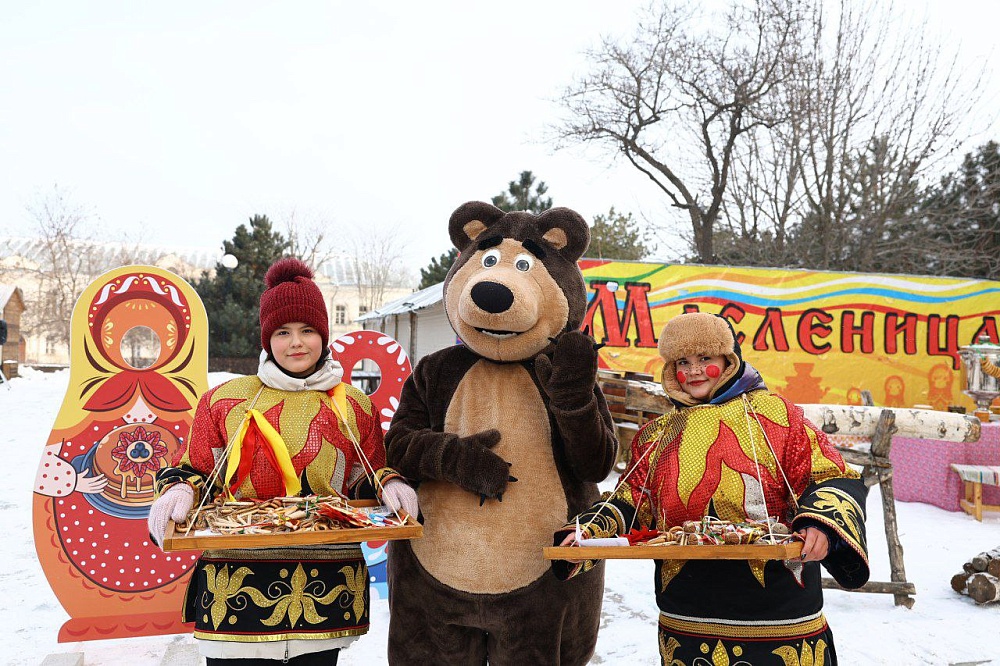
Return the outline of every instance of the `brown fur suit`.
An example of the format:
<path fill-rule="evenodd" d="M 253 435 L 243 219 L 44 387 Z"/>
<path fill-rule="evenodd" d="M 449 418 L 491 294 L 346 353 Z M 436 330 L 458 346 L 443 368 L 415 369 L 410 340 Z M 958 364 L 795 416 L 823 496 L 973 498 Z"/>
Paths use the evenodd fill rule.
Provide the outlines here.
<path fill-rule="evenodd" d="M 610 472 L 618 449 L 608 405 L 596 384 L 597 352 L 593 339 L 579 331 L 586 306 L 586 287 L 576 262 L 589 244 L 589 230 L 580 215 L 562 207 L 537 215 L 523 212 L 507 213 L 479 201 L 458 207 L 449 223 L 450 238 L 461 253 L 444 282 L 444 301 L 450 323 L 464 343 L 423 357 L 403 389 L 400 405 L 386 438 L 389 463 L 418 486 L 425 535 L 420 540 L 392 542 L 388 561 L 390 594 L 389 663 L 420 664 L 578 665 L 588 662 L 596 643 L 603 589 L 603 567 L 568 582 L 558 582 L 541 554 L 555 530 L 598 498 L 597 484 Z"/>

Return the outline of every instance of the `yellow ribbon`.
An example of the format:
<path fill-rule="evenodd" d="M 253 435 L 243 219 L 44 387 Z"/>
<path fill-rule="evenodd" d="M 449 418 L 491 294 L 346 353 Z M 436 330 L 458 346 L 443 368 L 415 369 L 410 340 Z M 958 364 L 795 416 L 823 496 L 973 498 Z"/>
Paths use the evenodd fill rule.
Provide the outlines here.
<path fill-rule="evenodd" d="M 255 409 L 249 409 L 238 430 L 237 437 L 240 444 L 232 449 L 227 466 L 224 485 L 231 501 L 235 500 L 230 489 L 230 483 L 239 466 L 243 441 L 252 420 L 257 426 L 278 462 L 284 482 L 286 495 L 293 496 L 298 494 L 301 490 L 301 484 L 295 471 L 285 443 L 281 436 L 267 420 L 262 413 Z"/>
<path fill-rule="evenodd" d="M 328 393 L 339 408 L 336 415 L 343 420 L 343 416 L 347 411 L 347 405 L 346 388 L 344 383 L 340 382 L 332 389 Z M 349 427 L 346 421 L 344 425 Z"/>

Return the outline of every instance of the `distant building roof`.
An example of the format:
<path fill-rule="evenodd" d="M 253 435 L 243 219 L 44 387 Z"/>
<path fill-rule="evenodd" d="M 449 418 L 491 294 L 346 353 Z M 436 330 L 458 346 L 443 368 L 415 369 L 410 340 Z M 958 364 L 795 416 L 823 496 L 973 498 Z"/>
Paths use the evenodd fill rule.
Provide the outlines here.
<path fill-rule="evenodd" d="M 397 299 L 386 304 L 359 317 L 356 321 L 365 321 L 393 315 L 411 312 L 432 306 L 441 301 L 443 297 L 443 282 Z"/>
<path fill-rule="evenodd" d="M 11 297 L 18 288 L 13 285 L 8 285 L 0 284 L 0 311 L 2 311 L 6 306 Z"/>
<path fill-rule="evenodd" d="M 212 270 L 221 259 L 221 248 L 135 244 L 120 242 L 102 242 L 77 239 L 71 242 L 95 253 L 91 258 L 95 265 L 112 267 L 126 255 L 131 262 L 155 265 L 162 264 L 164 259 L 172 257 L 197 270 Z M 37 264 L 45 257 L 45 244 L 40 238 L 0 238 L 0 256 L 18 256 Z M 354 263 L 349 254 L 336 254 L 324 262 L 316 272 L 337 285 L 356 285 Z"/>

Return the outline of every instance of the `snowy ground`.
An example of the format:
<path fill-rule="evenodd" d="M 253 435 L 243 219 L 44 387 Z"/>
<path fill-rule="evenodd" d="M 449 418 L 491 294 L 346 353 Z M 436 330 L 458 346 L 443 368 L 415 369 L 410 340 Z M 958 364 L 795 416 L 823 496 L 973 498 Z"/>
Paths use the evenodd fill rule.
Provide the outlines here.
<path fill-rule="evenodd" d="M 826 591 L 826 612 L 834 632 L 841 664 L 1000 664 L 1000 603 L 982 607 L 950 590 L 949 580 L 967 558 L 1000 545 L 1000 514 L 988 514 L 981 524 L 962 513 L 951 513 L 920 503 L 897 503 L 897 512 L 908 580 L 916 584 L 917 600 L 912 610 L 894 606 L 892 596 Z M 0 449 L 7 452 L 6 464 L 0 467 L 0 487 L 8 489 L 0 500 L 0 556 L 5 564 L 0 572 L 0 626 L 10 664 L 38 665 L 51 653 L 84 652 L 87 666 L 133 666 L 137 664 L 157 664 L 170 645 L 191 643 L 188 635 L 57 644 L 57 632 L 67 616 L 52 593 L 36 560 L 31 527 L 31 486 L 42 449 L 67 386 L 68 372 L 45 374 L 26 371 L 26 376 L 10 381 L 11 391 L 0 384 Z M 651 562 L 613 561 L 608 563 L 604 615 L 594 664 L 658 664 L 655 635 L 656 608 L 653 600 Z M 385 602 L 374 603 L 371 632 L 344 654 L 341 664 L 384 665 L 388 611 Z M 889 568 L 877 487 L 869 497 L 868 531 L 874 580 L 889 581 Z"/>

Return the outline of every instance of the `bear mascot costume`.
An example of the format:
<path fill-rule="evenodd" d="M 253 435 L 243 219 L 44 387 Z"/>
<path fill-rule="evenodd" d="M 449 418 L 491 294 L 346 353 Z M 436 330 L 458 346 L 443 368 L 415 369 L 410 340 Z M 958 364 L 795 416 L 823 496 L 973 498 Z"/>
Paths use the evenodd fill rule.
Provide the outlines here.
<path fill-rule="evenodd" d="M 586 663 L 593 653 L 599 625 L 604 576 L 601 566 L 572 581 L 558 582 L 543 555 L 543 547 L 552 545 L 552 533 L 599 498 L 597 483 L 606 477 L 615 462 L 618 444 L 607 403 L 597 384 L 597 346 L 591 337 L 579 331 L 586 309 L 586 286 L 577 263 L 589 244 L 589 229 L 579 213 L 556 207 L 536 216 L 526 212 L 504 212 L 488 203 L 468 202 L 454 211 L 449 223 L 450 238 L 460 254 L 444 281 L 444 303 L 449 322 L 463 343 L 423 357 L 404 386 L 399 406 L 386 437 L 388 463 L 418 485 L 424 537 L 390 543 L 388 569 L 390 596 L 389 664 L 577 665 Z"/>

